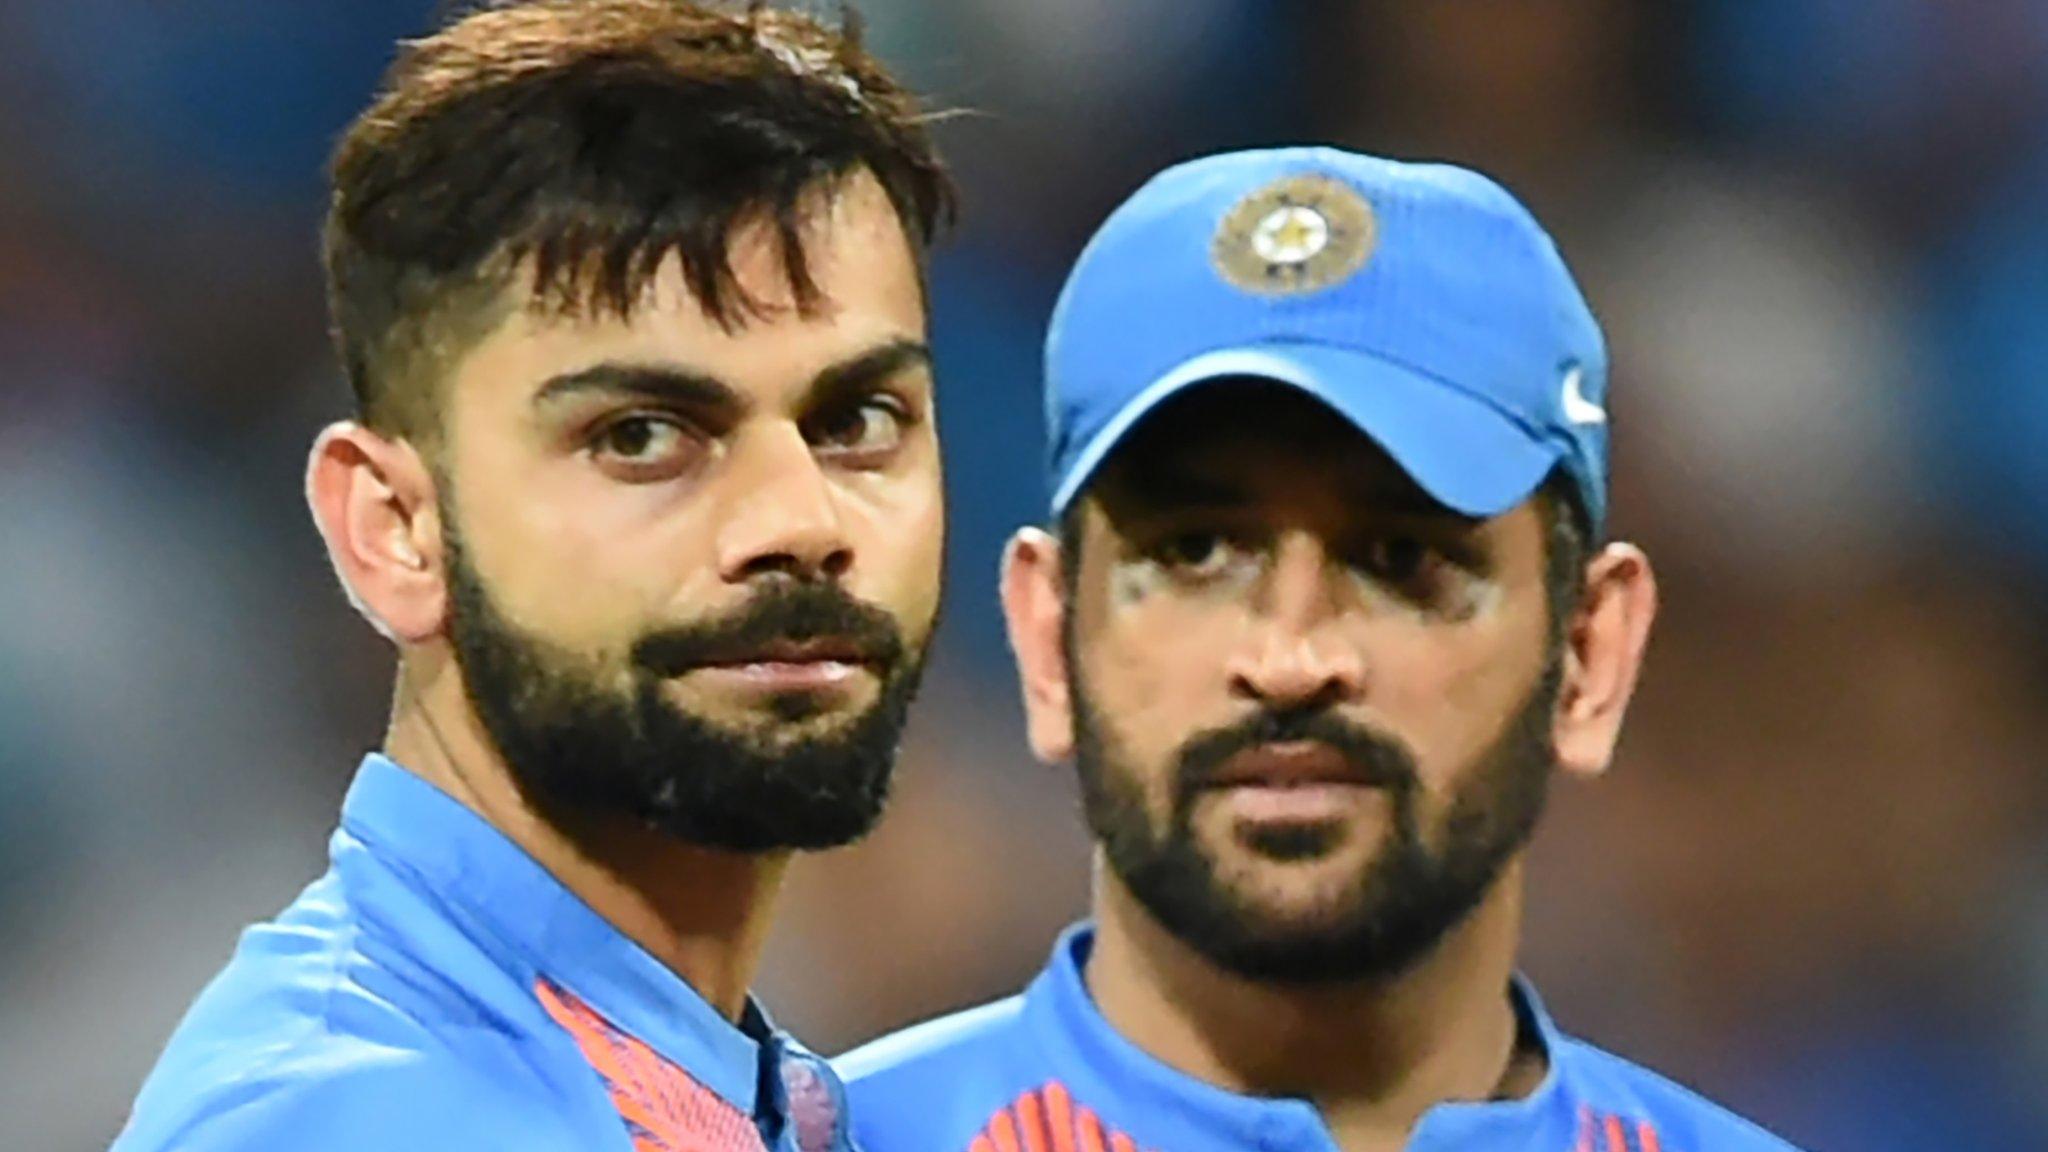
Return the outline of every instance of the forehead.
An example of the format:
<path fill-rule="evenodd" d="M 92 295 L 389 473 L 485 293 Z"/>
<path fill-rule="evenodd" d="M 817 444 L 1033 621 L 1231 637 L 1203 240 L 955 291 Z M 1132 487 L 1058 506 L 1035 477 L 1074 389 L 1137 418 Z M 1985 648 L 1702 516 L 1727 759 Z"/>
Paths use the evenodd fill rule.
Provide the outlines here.
<path fill-rule="evenodd" d="M 799 237 L 810 276 L 819 291 L 814 309 L 800 310 L 774 224 L 766 218 L 751 219 L 735 230 L 727 252 L 735 296 L 759 304 L 759 314 L 742 314 L 723 324 L 693 295 L 680 258 L 669 253 L 626 314 L 601 306 L 562 310 L 533 295 L 530 267 L 512 277 L 501 319 L 454 372 L 456 388 L 500 390 L 521 385 L 528 391 L 554 374 L 607 362 L 682 366 L 720 375 L 737 388 L 752 390 L 809 374 L 823 364 L 879 343 L 921 338 L 926 326 L 923 287 L 915 252 L 887 192 L 864 171 L 836 185 L 822 185 L 800 202 Z"/>
<path fill-rule="evenodd" d="M 1095 490 L 1106 506 L 1128 508 L 1198 504 L 1258 504 L 1311 503 L 1338 510 L 1422 513 L 1464 519 L 1429 496 L 1375 441 L 1322 402 L 1288 385 L 1256 380 L 1225 380 L 1201 386 L 1171 400 L 1145 418 L 1107 460 Z"/>

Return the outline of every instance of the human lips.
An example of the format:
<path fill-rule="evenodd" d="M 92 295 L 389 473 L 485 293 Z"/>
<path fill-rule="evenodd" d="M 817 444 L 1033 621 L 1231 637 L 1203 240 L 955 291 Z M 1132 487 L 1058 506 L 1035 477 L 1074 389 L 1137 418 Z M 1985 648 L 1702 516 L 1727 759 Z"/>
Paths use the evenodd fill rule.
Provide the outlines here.
<path fill-rule="evenodd" d="M 879 673 L 884 656 L 848 638 L 820 638 L 793 641 L 777 641 L 742 649 L 712 653 L 696 662 L 690 671 L 719 680 L 736 681 L 749 688 L 775 692 L 827 689 L 847 684 L 865 672 Z"/>
<path fill-rule="evenodd" d="M 710 654 L 698 662 L 700 666 L 734 668 L 762 665 L 790 665 L 825 664 L 864 665 L 881 663 L 881 656 L 869 647 L 844 637 L 819 637 L 802 640 L 775 641 L 748 648 Z"/>
<path fill-rule="evenodd" d="M 1226 758 L 1204 786 L 1210 788 L 1265 788 L 1282 789 L 1329 785 L 1379 788 L 1387 783 L 1382 773 L 1375 772 L 1330 744 L 1309 739 L 1259 744 Z"/>
<path fill-rule="evenodd" d="M 1387 777 L 1325 742 L 1303 740 L 1261 744 L 1227 757 L 1203 787 L 1203 793 L 1217 799 L 1236 819 L 1256 823 L 1320 823 L 1345 819 L 1376 803 L 1388 781 Z"/>

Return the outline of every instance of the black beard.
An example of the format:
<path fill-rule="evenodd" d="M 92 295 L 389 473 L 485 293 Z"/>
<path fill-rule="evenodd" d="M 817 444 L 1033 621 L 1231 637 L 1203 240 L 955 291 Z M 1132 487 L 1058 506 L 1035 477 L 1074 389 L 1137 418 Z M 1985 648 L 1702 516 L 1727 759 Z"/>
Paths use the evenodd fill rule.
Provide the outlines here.
<path fill-rule="evenodd" d="M 572 839 L 622 816 L 692 845 L 743 853 L 825 849 L 853 842 L 871 830 L 882 812 L 909 704 L 922 673 L 925 651 L 908 647 L 888 613 L 857 601 L 835 585 L 776 580 L 734 617 L 642 636 L 631 648 L 626 687 L 513 624 L 501 614 L 460 545 L 452 516 L 444 509 L 451 605 L 450 635 L 470 701 L 529 805 Z M 731 729 L 687 712 L 663 696 L 662 681 L 697 662 L 696 655 L 752 650 L 781 639 L 795 642 L 827 637 L 853 645 L 883 677 L 878 697 L 865 711 L 831 728 L 797 733 L 781 729 L 809 717 L 813 702 L 797 693 L 775 705 L 776 720 L 752 730 Z"/>
<path fill-rule="evenodd" d="M 1549 731 L 1562 678 L 1556 661 L 1453 797 L 1433 852 L 1421 835 L 1413 757 L 1398 743 L 1328 714 L 1265 714 L 1188 740 L 1175 760 L 1173 804 L 1166 828 L 1155 828 L 1140 780 L 1094 710 L 1070 648 L 1066 662 L 1074 693 L 1077 767 L 1087 822 L 1118 879 L 1167 932 L 1226 971 L 1264 982 L 1313 984 L 1385 979 L 1410 970 L 1485 899 L 1507 862 L 1529 842 L 1544 807 L 1554 763 Z M 1193 833 L 1191 810 L 1216 768 L 1238 751 L 1285 740 L 1314 740 L 1340 750 L 1367 781 L 1386 790 L 1393 816 L 1384 843 L 1334 907 L 1310 918 L 1267 912 L 1225 882 Z M 1344 835 L 1338 828 L 1273 828 L 1248 845 L 1270 861 L 1311 859 L 1332 850 Z"/>

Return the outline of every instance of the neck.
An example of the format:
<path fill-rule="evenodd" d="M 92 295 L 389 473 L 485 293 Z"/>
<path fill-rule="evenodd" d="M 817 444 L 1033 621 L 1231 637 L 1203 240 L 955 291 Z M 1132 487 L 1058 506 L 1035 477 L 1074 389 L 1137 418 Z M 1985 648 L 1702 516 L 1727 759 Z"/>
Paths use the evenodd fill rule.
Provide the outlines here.
<path fill-rule="evenodd" d="M 788 862 L 787 854 L 759 855 L 722 852 L 684 844 L 631 821 L 597 822 L 568 831 L 542 817 L 526 801 L 467 700 L 451 659 L 412 658 L 400 667 L 397 700 L 384 748 L 386 755 L 458 799 L 516 843 L 567 888 L 622 933 L 678 975 L 728 1019 L 739 1020 L 771 926 L 772 907 Z"/>
<path fill-rule="evenodd" d="M 1517 1021 L 1509 990 L 1521 911 L 1521 865 L 1518 859 L 1505 871 L 1485 901 L 1414 968 L 1390 978 L 1303 986 L 1256 982 L 1221 969 L 1162 928 L 1107 869 L 1100 866 L 1094 908 L 1098 929 L 1085 976 L 1096 1005 L 1117 1031 L 1156 1058 L 1189 1075 L 1230 1091 L 1253 1095 L 1294 1095 L 1314 1100 L 1345 1149 L 1401 1148 L 1421 1114 L 1436 1103 L 1526 1095 L 1542 1079 L 1543 1054 L 1517 1052 Z"/>

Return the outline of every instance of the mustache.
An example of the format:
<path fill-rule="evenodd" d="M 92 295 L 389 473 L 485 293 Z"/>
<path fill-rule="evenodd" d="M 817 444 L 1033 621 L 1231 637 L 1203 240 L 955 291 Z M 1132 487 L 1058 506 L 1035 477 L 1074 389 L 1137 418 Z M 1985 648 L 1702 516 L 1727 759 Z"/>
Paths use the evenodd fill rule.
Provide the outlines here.
<path fill-rule="evenodd" d="M 634 664 L 665 677 L 679 675 L 704 665 L 744 661 L 779 645 L 828 643 L 834 655 L 889 669 L 903 661 L 906 644 L 894 618 L 882 609 L 856 599 L 834 584 L 776 583 L 757 594 L 736 611 L 718 619 L 649 632 L 634 643 L 629 653 Z"/>
<path fill-rule="evenodd" d="M 1323 744 L 1339 752 L 1359 774 L 1362 783 L 1395 791 L 1411 789 L 1418 779 L 1414 757 L 1398 741 L 1327 712 L 1276 712 L 1263 709 L 1234 724 L 1201 733 L 1184 744 L 1176 769 L 1175 789 L 1184 803 L 1208 786 L 1233 756 L 1265 745 L 1298 742 Z"/>

